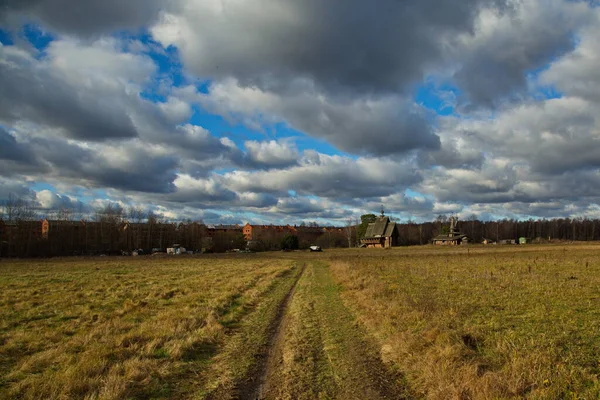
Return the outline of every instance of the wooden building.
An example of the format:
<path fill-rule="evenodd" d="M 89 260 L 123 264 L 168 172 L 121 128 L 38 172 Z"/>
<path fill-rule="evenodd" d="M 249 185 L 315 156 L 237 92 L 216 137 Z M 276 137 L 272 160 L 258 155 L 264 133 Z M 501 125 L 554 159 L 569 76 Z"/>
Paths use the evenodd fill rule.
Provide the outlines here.
<path fill-rule="evenodd" d="M 390 248 L 398 245 L 399 233 L 398 228 L 396 223 L 390 221 L 389 217 L 385 216 L 382 209 L 381 214 L 374 223 L 369 223 L 365 235 L 361 240 L 361 244 L 368 248 Z"/>
<path fill-rule="evenodd" d="M 458 219 L 454 217 L 450 217 L 450 228 L 448 234 L 441 234 L 431 240 L 434 245 L 457 245 L 468 244 L 469 240 L 467 236 L 458 231 L 457 227 Z"/>

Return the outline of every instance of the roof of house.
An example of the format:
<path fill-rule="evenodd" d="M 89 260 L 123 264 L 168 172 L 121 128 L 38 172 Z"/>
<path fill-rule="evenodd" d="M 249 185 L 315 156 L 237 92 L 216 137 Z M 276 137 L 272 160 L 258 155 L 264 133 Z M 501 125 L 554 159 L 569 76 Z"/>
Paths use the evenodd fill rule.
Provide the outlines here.
<path fill-rule="evenodd" d="M 390 222 L 388 217 L 380 217 L 373 223 L 369 223 L 364 237 L 365 239 L 370 238 L 391 237 L 393 234 L 396 227 L 396 222 Z"/>
<path fill-rule="evenodd" d="M 447 234 L 443 234 L 437 236 L 432 239 L 434 241 L 445 241 L 461 239 L 467 238 L 467 235 L 463 234 L 457 234 L 450 236 Z"/>
<path fill-rule="evenodd" d="M 242 228 L 241 226 L 236 224 L 234 225 L 228 225 L 223 224 L 219 225 L 207 225 L 207 228 L 215 230 L 215 229 L 220 230 L 238 230 Z"/>

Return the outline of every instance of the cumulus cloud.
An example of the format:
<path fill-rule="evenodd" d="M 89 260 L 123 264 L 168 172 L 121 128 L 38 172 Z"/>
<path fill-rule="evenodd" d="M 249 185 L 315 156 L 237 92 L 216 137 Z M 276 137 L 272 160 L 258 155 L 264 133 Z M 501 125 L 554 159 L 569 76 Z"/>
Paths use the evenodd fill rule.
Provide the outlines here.
<path fill-rule="evenodd" d="M 54 180 L 67 180 L 76 185 L 99 187 L 114 188 L 126 191 L 136 191 L 166 193 L 175 190 L 173 182 L 176 178 L 177 158 L 172 155 L 155 152 L 150 148 L 141 147 L 137 143 L 133 142 L 116 146 L 105 145 L 101 146 L 83 146 L 69 142 L 59 138 L 50 139 L 36 138 L 31 142 L 36 152 L 52 169 L 45 176 Z"/>
<path fill-rule="evenodd" d="M 459 86 L 465 93 L 471 107 L 494 107 L 507 98 L 524 96 L 528 85 L 527 74 L 541 67 L 574 47 L 573 34 L 589 17 L 589 7 L 584 3 L 569 2 L 562 0 L 546 0 L 544 1 L 515 1 L 510 3 L 510 11 L 501 13 L 494 9 L 484 9 L 478 15 L 472 32 L 460 34 L 457 45 L 450 50 L 457 66 L 454 78 Z"/>
<path fill-rule="evenodd" d="M 389 159 L 369 158 L 360 158 L 356 160 L 346 157 L 325 155 L 314 152 L 308 152 L 298 165 L 283 169 L 264 171 L 236 171 L 223 175 L 229 186 L 239 191 L 251 191 L 282 194 L 291 190 L 303 195 L 314 195 L 329 198 L 339 199 L 346 198 L 350 199 L 358 197 L 365 198 L 376 196 L 388 195 L 415 183 L 421 179 L 419 172 L 408 163 Z"/>
<path fill-rule="evenodd" d="M 75 139 L 95 141 L 136 137 L 138 133 L 131 116 L 143 101 L 128 90 L 129 82 L 143 81 L 154 68 L 152 61 L 140 56 L 121 55 L 115 47 L 99 41 L 87 47 L 68 40 L 52 42 L 47 51 L 47 57 L 42 59 L 36 58 L 15 46 L 0 46 L 0 85 L 3 89 L 0 94 L 0 121 L 11 123 L 22 120 L 26 120 L 60 129 L 64 136 Z"/>
<path fill-rule="evenodd" d="M 563 97 L 530 104 L 519 105 L 498 114 L 494 120 L 484 119 L 477 119 L 454 121 L 457 125 L 452 130 L 468 133 L 471 141 L 490 156 L 509 158 L 514 162 L 529 165 L 532 172 L 550 174 L 561 174 L 567 171 L 600 167 L 600 121 L 597 116 L 598 106 L 576 97 Z"/>
<path fill-rule="evenodd" d="M 553 62 L 549 68 L 543 72 L 540 79 L 543 84 L 555 86 L 561 91 L 571 96 L 575 96 L 599 104 L 600 102 L 600 70 L 598 66 L 600 63 L 600 43 L 597 38 L 600 37 L 600 13 L 597 9 L 589 14 L 590 21 L 577 35 L 579 43 L 571 52 Z"/>
<path fill-rule="evenodd" d="M 357 2 L 348 3 L 303 1 L 271 1 L 225 3 L 182 0 L 178 6 L 163 12 L 161 19 L 151 30 L 153 36 L 165 46 L 174 45 L 179 49 L 187 68 L 200 77 L 212 79 L 209 93 L 201 98 L 201 104 L 210 111 L 244 123 L 254 129 L 261 129 L 264 123 L 284 123 L 311 136 L 325 140 L 341 150 L 356 154 L 388 155 L 418 149 L 439 149 L 440 141 L 431 128 L 424 111 L 406 95 L 412 84 L 421 80 L 429 66 L 443 59 L 447 42 L 443 38 L 471 32 L 479 11 L 491 6 L 498 10 L 504 10 L 500 1 L 432 2 L 425 1 L 409 3 L 387 0 L 375 7 Z M 366 25 L 369 29 L 355 29 Z"/>
<path fill-rule="evenodd" d="M 295 218 L 341 221 L 355 214 L 378 211 L 381 205 L 404 218 L 432 216 L 441 213 L 518 216 L 599 215 L 600 183 L 600 77 L 597 66 L 600 59 L 600 12 L 588 3 L 562 0 L 529 0 L 408 1 L 385 0 L 376 7 L 358 2 L 243 0 L 231 2 L 197 0 L 103 1 L 90 0 L 67 5 L 65 0 L 8 1 L 0 5 L 0 23 L 13 32 L 16 45 L 0 45 L 0 185 L 25 195 L 33 181 L 50 183 L 66 195 L 43 190 L 37 193 L 38 202 L 48 208 L 78 200 L 68 187 L 99 188 L 110 198 L 98 200 L 140 204 L 170 218 L 206 218 L 212 221 L 240 220 L 236 211 L 277 223 Z M 40 50 L 17 30 L 23 22 L 32 22 L 49 33 L 50 42 Z M 453 96 L 450 117 L 437 114 L 435 101 L 442 102 Z M 435 89 L 419 98 L 424 83 L 434 82 Z M 172 63 L 182 61 L 182 72 L 174 76 Z M 289 131 L 303 139 L 299 150 Z M 135 32 L 147 31 L 154 40 Z"/>
<path fill-rule="evenodd" d="M 5 200 L 8 199 L 10 195 L 12 195 L 23 198 L 30 198 L 36 194 L 28 187 L 32 182 L 28 181 L 24 181 L 19 179 L 13 179 L 2 175 L 0 177 L 0 203 Z"/>
<path fill-rule="evenodd" d="M 281 93 L 295 77 L 300 77 L 314 82 L 319 91 L 394 92 L 422 77 L 424 67 L 441 57 L 443 42 L 438 38 L 471 31 L 478 12 L 483 7 L 502 2 L 485 0 L 400 2 L 393 0 L 382 0 L 377 7 L 355 0 L 348 2 L 322 2 L 313 0 L 285 1 L 266 0 L 227 2 L 195 0 L 182 0 L 174 7 L 163 12 L 160 21 L 152 27 L 152 34 L 165 45 L 175 45 L 181 50 L 184 61 L 197 76 L 219 80 L 228 77 L 237 77 L 244 87 L 256 86 L 264 90 Z"/>
<path fill-rule="evenodd" d="M 296 163 L 299 157 L 298 151 L 295 148 L 292 143 L 288 143 L 280 141 L 271 140 L 267 142 L 247 141 L 244 143 L 249 159 L 253 162 L 259 165 L 263 165 L 271 167 L 285 167 Z"/>
<path fill-rule="evenodd" d="M 301 82 L 297 92 L 282 95 L 262 90 L 256 87 L 244 87 L 236 80 L 228 79 L 211 85 L 209 94 L 199 94 L 195 99 L 209 111 L 225 116 L 232 121 L 244 123 L 249 127 L 260 130 L 266 125 L 283 122 L 295 129 L 317 138 L 325 140 L 340 149 L 355 154 L 389 155 L 395 153 L 402 153 L 417 149 L 438 149 L 439 140 L 426 120 L 425 111 L 406 98 L 395 96 L 353 98 L 342 101 L 314 91 L 313 85 L 307 82 Z"/>
<path fill-rule="evenodd" d="M 0 160 L 4 160 L 13 161 L 19 163 L 28 163 L 35 162 L 35 155 L 31 150 L 21 143 L 17 142 L 16 138 L 0 126 Z"/>
<path fill-rule="evenodd" d="M 75 198 L 49 190 L 41 190 L 35 193 L 35 199 L 41 209 L 47 211 L 55 211 L 63 209 L 69 210 L 73 212 L 84 213 L 88 213 L 92 211 L 92 208 L 88 205 Z"/>

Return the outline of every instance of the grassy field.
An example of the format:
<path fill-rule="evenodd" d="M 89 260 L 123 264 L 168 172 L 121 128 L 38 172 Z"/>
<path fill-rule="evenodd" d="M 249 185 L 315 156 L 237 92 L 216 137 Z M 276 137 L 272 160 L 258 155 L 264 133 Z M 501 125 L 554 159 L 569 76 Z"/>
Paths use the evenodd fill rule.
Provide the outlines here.
<path fill-rule="evenodd" d="M 247 373 L 247 365 L 252 358 L 272 318 L 273 307 L 289 288 L 296 270 L 294 262 L 261 258 L 229 259 L 141 258 L 101 258 L 81 260 L 1 262 L 0 270 L 0 398 L 49 399 L 86 398 L 90 399 L 169 398 L 201 397 L 215 388 L 231 385 L 229 381 Z M 251 342 L 231 360 L 231 353 L 240 341 Z"/>
<path fill-rule="evenodd" d="M 333 250 L 319 254 L 302 252 L 178 257 L 149 257 L 0 261 L 0 399 L 257 399 L 388 399 L 411 398 L 440 399 L 600 399 L 600 245 L 533 246 L 438 248 L 430 246 L 384 250 Z"/>
<path fill-rule="evenodd" d="M 600 399 L 600 246 L 578 246 L 477 247 L 449 249 L 413 248 L 388 251 L 355 253 L 334 257 L 330 264 L 335 279 L 342 285 L 344 301 L 379 344 L 381 357 L 392 368 L 401 372 L 417 397 L 432 399 L 492 399 L 515 398 L 550 399 Z"/>

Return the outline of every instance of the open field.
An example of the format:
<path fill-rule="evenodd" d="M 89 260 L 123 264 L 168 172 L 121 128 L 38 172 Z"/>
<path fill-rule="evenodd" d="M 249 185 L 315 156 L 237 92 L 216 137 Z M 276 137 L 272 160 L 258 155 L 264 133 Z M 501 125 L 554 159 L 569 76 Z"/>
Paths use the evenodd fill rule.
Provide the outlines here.
<path fill-rule="evenodd" d="M 331 250 L 320 254 L 299 252 L 187 257 L 157 257 L 0 261 L 0 398 L 97 399 L 191 398 L 196 399 L 374 399 L 423 398 L 432 399 L 573 398 L 594 399 L 600 396 L 600 245 L 567 245 L 563 246 L 535 246 L 435 248 L 431 246 L 377 250 Z"/>
<path fill-rule="evenodd" d="M 245 373 L 259 347 L 280 300 L 288 291 L 298 270 L 292 261 L 270 260 L 258 257 L 246 260 L 225 259 L 141 258 L 101 258 L 82 260 L 1 262 L 0 267 L 0 397 L 33 399 L 72 398 L 122 399 L 129 398 L 183 398 L 234 385 L 233 381 Z M 235 347 L 245 346 L 232 360 L 232 353 L 240 349 Z"/>
<path fill-rule="evenodd" d="M 485 399 L 512 398 L 561 399 L 595 399 L 600 397 L 600 246 L 539 246 L 479 247 L 447 249 L 421 248 L 401 249 L 370 256 L 366 253 L 335 257 L 330 263 L 333 275 L 343 288 L 343 299 L 369 333 L 378 340 L 382 359 L 392 368 L 402 373 L 416 397 L 435 399 L 462 398 Z"/>

